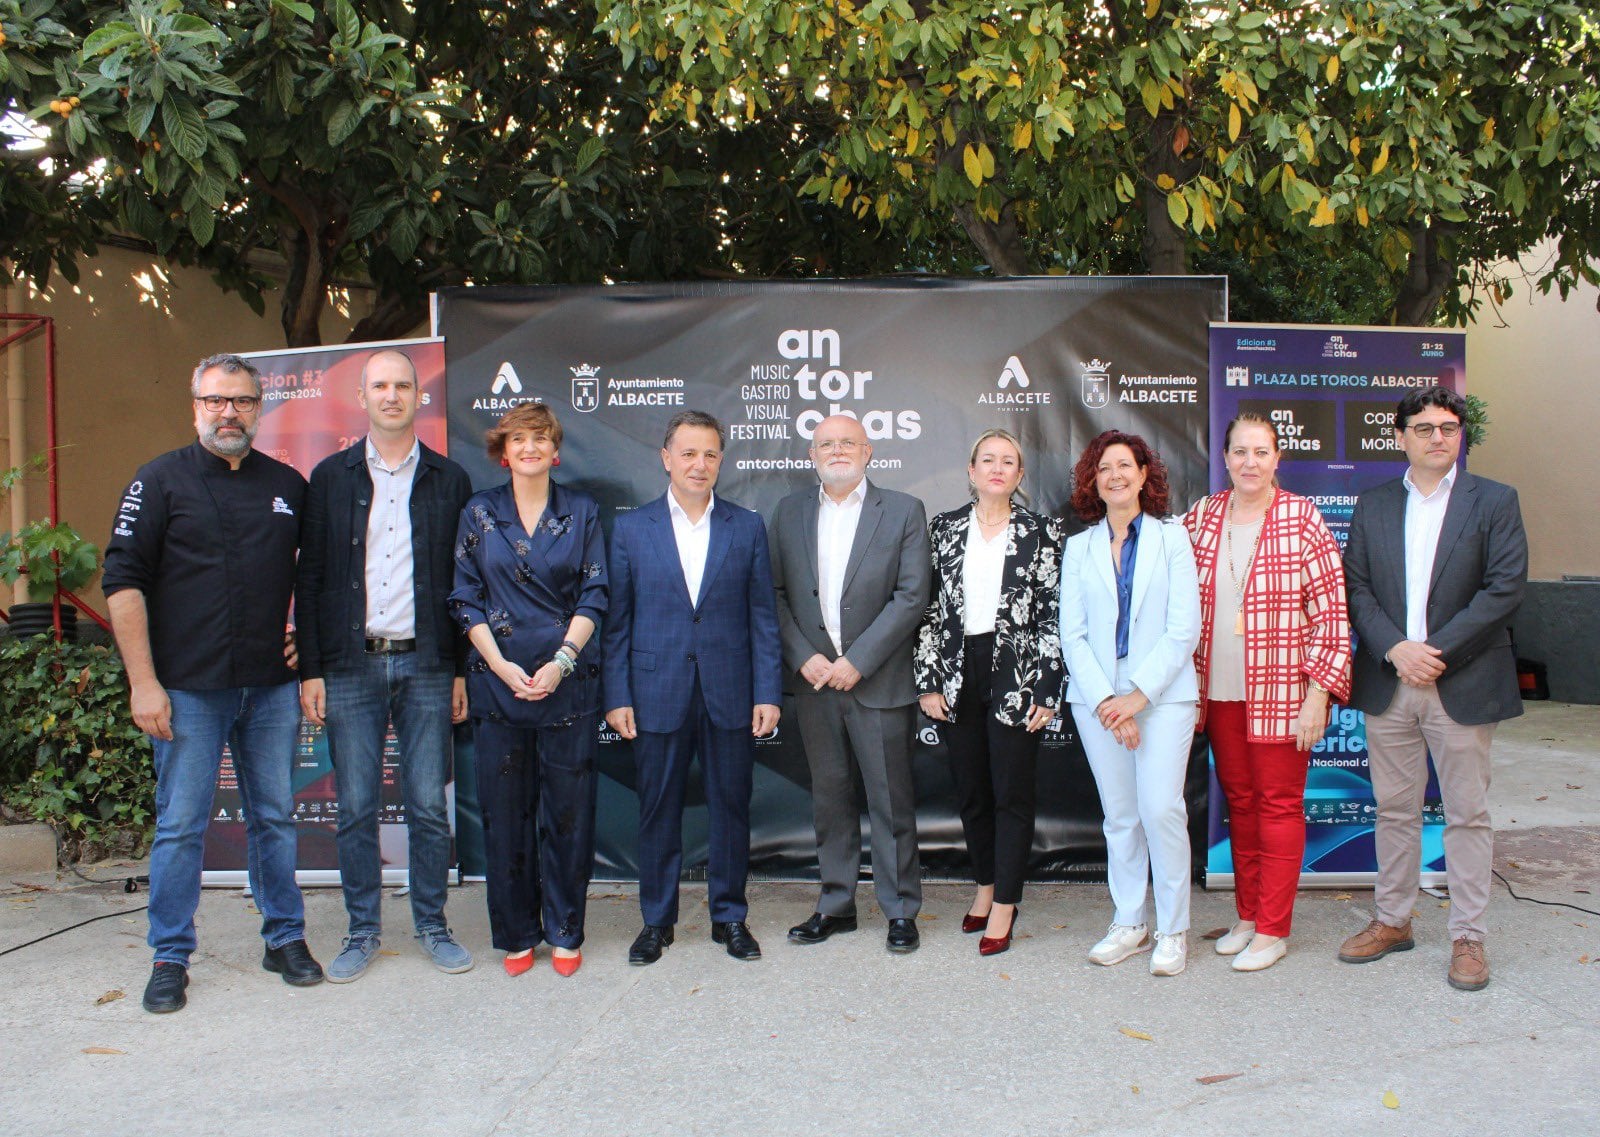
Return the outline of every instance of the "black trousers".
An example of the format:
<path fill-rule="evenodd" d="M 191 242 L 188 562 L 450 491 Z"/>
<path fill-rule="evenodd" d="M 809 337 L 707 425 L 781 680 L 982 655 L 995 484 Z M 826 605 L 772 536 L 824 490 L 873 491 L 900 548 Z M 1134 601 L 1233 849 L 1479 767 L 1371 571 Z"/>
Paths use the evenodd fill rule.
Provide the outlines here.
<path fill-rule="evenodd" d="M 992 672 L 994 638 L 992 634 L 965 637 L 962 687 L 954 710 L 954 720 L 942 726 L 957 790 L 964 836 L 977 885 L 994 885 L 996 903 L 1018 904 L 1030 860 L 1036 816 L 1036 769 L 1040 734 L 1000 722 L 993 714 Z"/>
<path fill-rule="evenodd" d="M 553 946 L 576 949 L 582 945 L 587 891 L 593 873 L 596 800 L 597 715 L 589 713 L 560 726 L 522 727 L 480 719 L 474 721 L 475 761 L 487 866 L 487 896 L 493 947 L 510 953 L 535 947 L 542 939 Z"/>

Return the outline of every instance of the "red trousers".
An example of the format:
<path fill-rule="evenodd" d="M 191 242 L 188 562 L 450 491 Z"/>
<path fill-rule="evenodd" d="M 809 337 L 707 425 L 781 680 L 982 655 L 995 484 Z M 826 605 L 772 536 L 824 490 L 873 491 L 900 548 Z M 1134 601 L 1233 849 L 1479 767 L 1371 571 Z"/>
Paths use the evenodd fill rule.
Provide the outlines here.
<path fill-rule="evenodd" d="M 1280 937 L 1290 934 L 1294 901 L 1305 848 L 1304 792 L 1310 756 L 1290 742 L 1268 743 L 1248 741 L 1246 705 L 1243 701 L 1207 701 L 1205 728 L 1213 750 L 1217 777 L 1227 799 L 1237 913 L 1241 921 L 1255 922 L 1258 934 Z"/>

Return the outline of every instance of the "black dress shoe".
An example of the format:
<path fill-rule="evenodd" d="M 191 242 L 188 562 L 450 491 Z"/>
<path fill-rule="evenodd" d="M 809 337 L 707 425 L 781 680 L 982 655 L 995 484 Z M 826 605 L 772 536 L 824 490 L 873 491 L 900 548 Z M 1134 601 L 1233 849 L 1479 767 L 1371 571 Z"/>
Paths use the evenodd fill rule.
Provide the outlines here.
<path fill-rule="evenodd" d="M 189 981 L 187 969 L 180 964 L 168 962 L 156 962 L 143 995 L 143 1008 L 150 1013 L 169 1013 L 182 1009 L 186 1004 L 185 989 Z"/>
<path fill-rule="evenodd" d="M 316 985 L 324 980 L 323 969 L 312 956 L 305 940 L 295 940 L 275 949 L 270 947 L 266 950 L 262 964 L 265 970 L 280 974 L 286 984 L 302 987 Z"/>
<path fill-rule="evenodd" d="M 629 951 L 629 963 L 633 965 L 649 965 L 659 960 L 665 947 L 674 943 L 674 930 L 672 926 L 657 926 L 645 925 L 632 944 Z"/>
<path fill-rule="evenodd" d="M 920 934 L 913 918 L 897 918 L 890 920 L 887 936 L 887 947 L 889 951 L 897 953 L 909 953 L 917 950 L 920 943 Z"/>
<path fill-rule="evenodd" d="M 725 945 L 727 953 L 734 958 L 744 961 L 755 960 L 761 958 L 761 950 L 758 942 L 744 921 L 712 922 L 712 937 L 714 942 Z"/>
<path fill-rule="evenodd" d="M 857 915 L 831 916 L 816 911 L 805 922 L 790 929 L 788 933 L 789 942 L 800 944 L 814 944 L 821 943 L 834 934 L 855 931 L 858 926 Z"/>

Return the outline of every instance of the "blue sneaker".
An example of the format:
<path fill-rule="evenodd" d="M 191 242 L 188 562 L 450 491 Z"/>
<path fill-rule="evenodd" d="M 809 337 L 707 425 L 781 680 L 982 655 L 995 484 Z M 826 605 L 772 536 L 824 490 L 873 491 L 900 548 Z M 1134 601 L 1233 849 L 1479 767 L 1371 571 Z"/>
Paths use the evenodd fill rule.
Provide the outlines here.
<path fill-rule="evenodd" d="M 325 973 L 328 981 L 334 983 L 345 983 L 352 982 L 361 976 L 378 954 L 380 942 L 376 935 L 359 935 L 345 938 L 340 952 L 328 966 Z"/>
<path fill-rule="evenodd" d="M 419 932 L 415 938 L 419 940 L 435 966 L 441 971 L 452 974 L 464 973 L 472 969 L 474 962 L 470 952 L 455 942 L 449 929 L 439 928 Z"/>

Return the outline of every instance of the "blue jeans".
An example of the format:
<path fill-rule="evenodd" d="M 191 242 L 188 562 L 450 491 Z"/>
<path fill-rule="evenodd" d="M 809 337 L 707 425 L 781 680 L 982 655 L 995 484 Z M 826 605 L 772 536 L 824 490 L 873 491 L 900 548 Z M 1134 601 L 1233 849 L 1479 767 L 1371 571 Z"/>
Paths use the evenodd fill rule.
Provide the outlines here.
<path fill-rule="evenodd" d="M 409 840 L 408 853 L 412 915 L 417 933 L 443 929 L 452 838 L 444 788 L 453 774 L 451 719 L 452 669 L 411 652 L 370 654 L 326 673 L 326 733 L 339 796 L 337 845 L 350 936 L 377 935 L 381 930 L 381 862 L 378 827 L 384 742 L 391 718 L 397 738 Z"/>
<path fill-rule="evenodd" d="M 304 938 L 303 902 L 295 877 L 297 851 L 292 776 L 300 719 L 297 682 L 275 686 L 199 691 L 170 690 L 172 741 L 154 739 L 156 778 L 156 832 L 150 855 L 149 940 L 156 961 L 187 965 L 196 944 L 194 916 L 199 902 L 205 834 L 210 819 L 223 745 L 230 747 L 245 815 L 249 875 L 263 923 L 262 935 L 271 949 Z"/>

